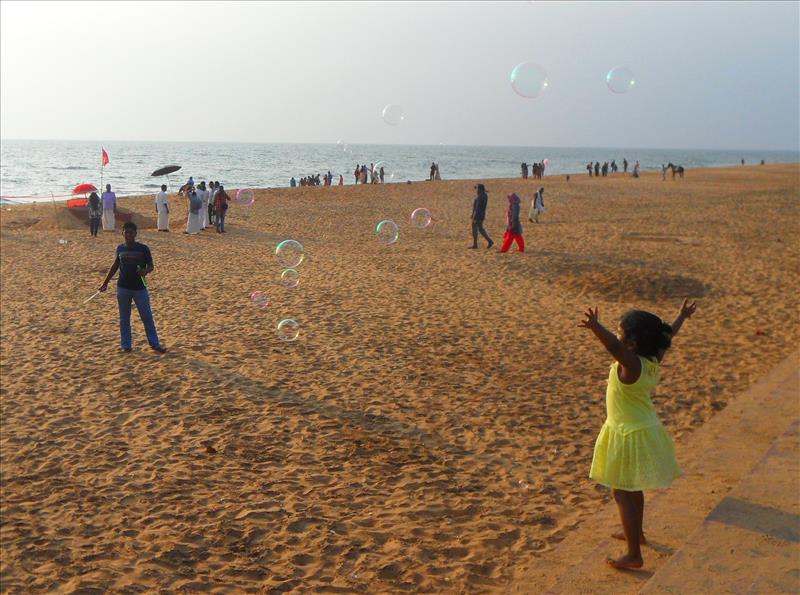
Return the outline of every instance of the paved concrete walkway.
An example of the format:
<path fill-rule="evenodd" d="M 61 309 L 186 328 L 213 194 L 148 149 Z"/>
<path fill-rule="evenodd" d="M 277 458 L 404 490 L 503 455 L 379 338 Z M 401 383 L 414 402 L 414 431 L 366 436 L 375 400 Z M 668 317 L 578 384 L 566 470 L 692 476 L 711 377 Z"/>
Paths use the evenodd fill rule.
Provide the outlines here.
<path fill-rule="evenodd" d="M 624 544 L 608 537 L 620 524 L 615 504 L 610 502 L 561 543 L 557 549 L 518 577 L 509 590 L 514 593 L 761 593 L 800 592 L 800 544 L 797 539 L 800 508 L 800 434 L 800 352 L 795 352 L 697 431 L 675 448 L 685 474 L 670 489 L 646 494 L 645 531 L 650 544 L 642 550 L 646 565 L 641 570 L 620 572 L 606 566 L 604 559 L 623 552 Z"/>

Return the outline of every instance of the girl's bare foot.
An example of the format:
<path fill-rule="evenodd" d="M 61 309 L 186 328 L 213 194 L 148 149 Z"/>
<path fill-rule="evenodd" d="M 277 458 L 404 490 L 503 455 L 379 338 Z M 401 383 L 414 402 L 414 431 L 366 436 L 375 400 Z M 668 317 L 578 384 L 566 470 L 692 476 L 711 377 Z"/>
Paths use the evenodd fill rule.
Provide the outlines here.
<path fill-rule="evenodd" d="M 612 538 L 624 541 L 626 540 L 623 529 L 611 534 Z M 647 541 L 643 533 L 639 537 L 640 545 L 646 545 Z"/>
<path fill-rule="evenodd" d="M 607 558 L 606 563 L 610 566 L 617 569 L 637 569 L 643 567 L 643 559 L 640 557 L 634 557 L 628 554 L 626 554 L 616 559 Z"/>

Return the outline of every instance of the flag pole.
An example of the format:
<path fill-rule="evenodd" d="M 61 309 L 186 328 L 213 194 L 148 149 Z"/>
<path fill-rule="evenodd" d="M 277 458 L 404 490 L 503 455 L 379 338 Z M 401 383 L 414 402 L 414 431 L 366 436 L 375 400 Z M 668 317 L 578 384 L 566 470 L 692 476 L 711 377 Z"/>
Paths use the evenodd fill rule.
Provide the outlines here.
<path fill-rule="evenodd" d="M 101 175 L 100 194 L 102 197 L 103 191 L 104 193 L 103 178 L 103 172 L 104 168 L 102 156 L 102 152 L 101 155 L 101 167 L 100 173 Z M 102 146 L 101 148 L 101 152 L 103 150 Z"/>

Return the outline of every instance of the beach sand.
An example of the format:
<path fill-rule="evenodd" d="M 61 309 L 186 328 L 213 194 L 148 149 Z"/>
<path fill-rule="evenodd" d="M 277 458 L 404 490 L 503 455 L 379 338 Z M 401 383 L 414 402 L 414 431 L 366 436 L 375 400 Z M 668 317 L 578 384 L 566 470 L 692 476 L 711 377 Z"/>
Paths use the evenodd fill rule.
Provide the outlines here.
<path fill-rule="evenodd" d="M 172 196 L 172 233 L 143 228 L 138 239 L 151 247 L 157 269 L 148 279 L 158 331 L 169 352 L 162 356 L 147 348 L 140 320 L 133 314 L 134 352 L 121 354 L 113 290 L 81 305 L 101 284 L 122 234 L 89 235 L 87 227 L 47 204 L 3 208 L 1 236 L 2 501 L 0 581 L 4 592 L 103 590 L 117 591 L 490 592 L 505 590 L 517 566 L 530 568 L 610 496 L 587 478 L 595 438 L 605 417 L 604 392 L 610 358 L 589 332 L 577 326 L 585 307 L 597 305 L 607 327 L 629 308 L 646 308 L 671 321 L 684 297 L 698 299 L 698 313 L 684 325 L 665 361 L 654 401 L 667 430 L 680 442 L 796 348 L 799 338 L 800 236 L 800 166 L 792 164 L 687 171 L 685 179 L 623 176 L 485 180 L 490 196 L 486 228 L 497 245 L 468 251 L 474 181 L 259 190 L 253 207 L 231 206 L 224 236 L 210 229 L 197 236 L 185 236 L 185 205 Z M 508 191 L 519 192 L 526 215 L 534 189 L 546 187 L 542 223 L 523 222 L 527 252 L 499 254 Z M 283 289 L 272 250 L 287 237 L 302 241 L 306 252 L 297 289 Z M 400 224 L 400 240 L 390 247 L 378 243 L 373 228 L 383 218 Z M 293 317 L 302 324 L 299 340 L 285 344 L 276 338 L 276 322 Z M 428 230 L 413 229 L 407 218 L 416 207 L 428 207 L 436 220 Z M 153 218 L 152 197 L 124 200 L 123 207 Z M 260 310 L 247 299 L 254 289 L 267 290 L 272 304 Z"/>

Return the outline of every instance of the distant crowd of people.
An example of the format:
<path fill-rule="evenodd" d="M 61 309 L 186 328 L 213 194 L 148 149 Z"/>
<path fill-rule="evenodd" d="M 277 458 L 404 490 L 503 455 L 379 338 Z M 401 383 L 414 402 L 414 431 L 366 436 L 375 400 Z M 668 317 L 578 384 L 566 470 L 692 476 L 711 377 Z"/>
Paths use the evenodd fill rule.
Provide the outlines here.
<path fill-rule="evenodd" d="M 530 170 L 530 174 L 533 179 L 541 179 L 545 172 L 546 165 L 543 160 L 540 162 L 535 162 L 529 165 L 529 164 L 523 162 L 521 165 L 521 174 L 523 179 L 528 179 L 529 175 L 529 168 Z"/>

